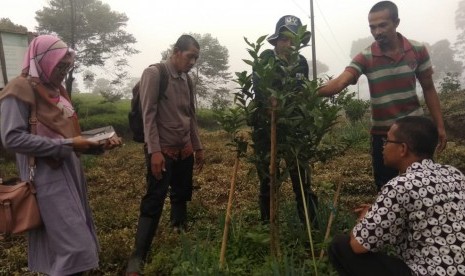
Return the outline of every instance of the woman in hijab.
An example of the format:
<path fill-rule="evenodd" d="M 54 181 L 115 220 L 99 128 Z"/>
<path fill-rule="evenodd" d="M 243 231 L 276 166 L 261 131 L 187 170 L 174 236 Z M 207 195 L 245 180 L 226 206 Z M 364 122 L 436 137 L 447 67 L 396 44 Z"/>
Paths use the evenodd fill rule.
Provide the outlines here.
<path fill-rule="evenodd" d="M 43 227 L 28 232 L 28 265 L 30 270 L 51 275 L 80 275 L 84 272 L 98 267 L 98 243 L 87 195 L 87 186 L 79 156 L 89 150 L 94 150 L 101 145 L 81 137 L 77 116 L 62 83 L 67 73 L 74 64 L 75 52 L 58 38 L 50 35 L 42 35 L 35 38 L 30 44 L 24 59 L 22 75 L 9 82 L 0 95 L 0 130 L 2 142 L 5 148 L 16 153 L 16 160 L 21 179 L 25 180 L 29 179 L 29 171 L 28 156 L 35 157 L 34 183 L 36 187 L 38 204 L 43 222 Z M 31 108 L 36 110 L 36 135 L 30 134 L 30 125 Z M 117 137 L 108 141 L 103 145 L 103 149 L 110 149 L 121 144 L 121 140 Z"/>

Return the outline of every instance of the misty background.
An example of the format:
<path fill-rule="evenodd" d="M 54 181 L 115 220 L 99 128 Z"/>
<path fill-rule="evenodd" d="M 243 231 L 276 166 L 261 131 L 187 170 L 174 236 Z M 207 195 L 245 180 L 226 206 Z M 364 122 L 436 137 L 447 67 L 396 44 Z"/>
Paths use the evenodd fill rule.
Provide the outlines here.
<path fill-rule="evenodd" d="M 212 78 L 206 73 L 204 80 L 211 80 L 204 88 L 206 97 L 221 90 L 225 93 L 233 92 L 236 86 L 232 81 L 235 72 L 252 69 L 241 60 L 250 58 L 244 38 L 254 43 L 260 36 L 274 34 L 276 21 L 283 15 L 290 14 L 298 16 L 310 31 L 310 1 L 296 0 L 287 1 L 267 0 L 247 1 L 243 0 L 227 1 L 200 0 L 196 1 L 104 0 L 87 0 L 78 3 L 98 3 L 108 8 L 109 12 L 119 15 L 119 29 L 132 38 L 126 46 L 131 49 L 130 53 L 113 49 L 100 64 L 81 62 L 74 72 L 73 90 L 77 92 L 92 92 L 97 87 L 108 89 L 110 93 L 115 90 L 111 85 L 119 85 L 124 97 L 128 97 L 128 90 L 140 76 L 144 68 L 150 64 L 158 62 L 180 35 L 184 33 L 197 34 L 199 39 L 216 47 L 217 54 L 221 54 L 225 64 L 221 64 L 218 70 L 221 74 Z M 463 82 L 464 41 L 465 23 L 465 1 L 453 0 L 400 0 L 394 2 L 398 5 L 400 21 L 398 31 L 408 38 L 425 43 L 429 49 L 435 71 L 434 79 L 437 85 L 448 73 L 457 74 L 459 82 Z M 377 1 L 341 0 L 313 0 L 315 30 L 315 40 L 318 77 L 337 76 L 349 64 L 351 57 L 370 44 L 373 40 L 369 31 L 367 18 L 369 10 Z M 37 13 L 51 7 L 54 2 L 68 3 L 68 1 L 46 1 L 8 0 L 3 3 L 0 12 L 0 19 L 7 19 L 13 24 L 22 26 L 32 32 L 53 30 L 50 12 L 43 14 L 41 25 L 37 20 Z M 361 77 L 357 85 L 348 87 L 352 91 L 360 91 L 359 98 L 369 98 L 365 77 Z M 301 52 L 308 60 L 311 69 L 312 63 L 311 44 Z M 77 44 L 78 54 L 84 54 L 85 47 Z M 100 27 L 110 21 L 100 14 L 102 21 Z M 263 49 L 272 48 L 266 41 Z M 201 54 L 205 56 L 208 52 L 203 48 Z"/>

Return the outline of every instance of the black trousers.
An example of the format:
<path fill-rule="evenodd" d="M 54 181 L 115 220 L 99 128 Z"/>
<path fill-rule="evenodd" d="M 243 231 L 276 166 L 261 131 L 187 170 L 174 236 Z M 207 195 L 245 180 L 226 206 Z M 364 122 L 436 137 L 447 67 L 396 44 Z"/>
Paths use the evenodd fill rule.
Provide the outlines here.
<path fill-rule="evenodd" d="M 147 185 L 147 189 L 146 193 L 142 199 L 140 207 L 140 216 L 155 218 L 157 221 L 157 225 L 162 212 L 164 204 L 169 188 L 170 188 L 170 199 L 171 205 L 181 205 L 183 209 L 186 203 L 186 202 L 191 200 L 192 196 L 193 183 L 192 183 L 194 159 L 193 155 L 183 160 L 175 160 L 165 155 L 165 166 L 166 170 L 163 174 L 163 178 L 161 180 L 157 180 L 153 175 L 151 171 L 151 155 L 146 152 L 146 158 L 147 172 L 146 177 Z M 181 220 L 186 219 L 183 217 L 181 218 L 175 218 Z M 180 214 L 180 216 L 185 216 L 185 214 Z"/>
<path fill-rule="evenodd" d="M 383 185 L 387 183 L 390 180 L 398 175 L 398 171 L 394 169 L 385 166 L 383 156 L 383 138 L 386 138 L 386 135 L 372 135 L 371 140 L 371 146 L 372 164 L 374 180 L 378 191 L 380 191 Z"/>
<path fill-rule="evenodd" d="M 378 253 L 370 252 L 362 254 L 357 254 L 353 252 L 350 243 L 350 239 L 349 235 L 338 235 L 340 236 L 335 236 L 328 249 L 329 260 L 341 276 L 374 276 L 408 276 L 413 275 L 410 269 L 401 259 L 387 255 L 383 253 Z"/>
<path fill-rule="evenodd" d="M 254 150 L 257 157 L 258 157 L 255 163 L 260 184 L 259 202 L 261 217 L 262 222 L 268 222 L 270 218 L 270 163 L 269 156 L 271 145 L 269 131 L 267 128 L 261 128 L 255 127 L 252 136 L 254 144 Z M 305 224 L 305 208 L 302 195 L 301 182 L 303 187 L 303 193 L 308 212 L 309 222 L 316 226 L 317 226 L 317 216 L 318 199 L 311 189 L 311 173 L 306 166 L 300 165 L 298 169 L 296 163 L 293 159 L 286 164 L 290 168 L 289 172 L 292 184 L 293 191 L 295 195 L 296 207 L 299 218 L 302 223 Z"/>

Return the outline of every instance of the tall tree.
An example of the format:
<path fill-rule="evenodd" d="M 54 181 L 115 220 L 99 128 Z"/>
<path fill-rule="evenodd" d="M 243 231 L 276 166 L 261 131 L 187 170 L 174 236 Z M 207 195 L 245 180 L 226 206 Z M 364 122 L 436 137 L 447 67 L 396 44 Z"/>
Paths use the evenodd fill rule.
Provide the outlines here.
<path fill-rule="evenodd" d="M 99 78 L 95 80 L 94 86 L 92 92 L 92 93 L 97 94 L 102 94 L 102 92 L 107 93 L 111 90 L 111 81 L 107 79 L 103 78 Z"/>
<path fill-rule="evenodd" d="M 459 57 L 463 60 L 465 60 L 465 0 L 463 0 L 458 3 L 458 9 L 456 10 L 455 19 L 456 28 L 459 32 L 454 46 L 455 46 L 457 52 Z"/>
<path fill-rule="evenodd" d="M 451 44 L 447 39 L 443 39 L 430 46 L 428 44 L 427 46 L 430 53 L 431 59 L 433 66 L 434 71 L 433 78 L 434 81 L 437 81 L 447 76 L 447 73 L 455 73 L 462 74 L 463 69 L 461 61 L 455 60 L 456 51 L 451 48 Z"/>
<path fill-rule="evenodd" d="M 131 46 L 137 41 L 132 34 L 127 33 L 124 29 L 129 18 L 123 13 L 112 11 L 109 5 L 105 4 L 98 0 L 49 0 L 49 6 L 36 12 L 36 19 L 38 23 L 37 31 L 40 33 L 55 33 L 61 37 L 70 47 L 77 50 L 76 64 L 78 69 L 80 65 L 87 66 L 104 66 L 108 59 L 118 60 L 117 63 L 124 64 L 124 59 L 129 55 L 139 52 Z M 66 85 L 67 91 L 72 91 L 72 86 L 74 69 L 69 72 L 66 81 Z M 115 75 L 115 80 L 120 77 Z"/>
<path fill-rule="evenodd" d="M 87 92 L 90 92 L 94 84 L 95 80 L 96 74 L 89 70 L 85 70 L 83 74 L 83 81 Z"/>
<path fill-rule="evenodd" d="M 131 77 L 129 78 L 128 78 L 124 86 L 123 87 L 123 97 L 130 99 L 131 98 L 133 93 L 132 92 L 133 89 L 136 84 L 140 79 L 139 77 Z"/>
<path fill-rule="evenodd" d="M 211 106 L 218 97 L 213 97 L 217 93 L 221 93 L 223 94 L 219 97 L 224 99 L 225 91 L 229 91 L 227 84 L 231 78 L 231 74 L 228 70 L 229 54 L 228 49 L 220 44 L 217 38 L 212 37 L 212 35 L 208 33 L 203 35 L 194 33 L 189 33 L 200 43 L 200 56 L 195 66 L 190 73 L 194 75 L 194 79 L 196 98 L 196 104 L 202 99 Z M 170 54 L 173 45 L 162 53 L 162 59 L 166 60 Z"/>

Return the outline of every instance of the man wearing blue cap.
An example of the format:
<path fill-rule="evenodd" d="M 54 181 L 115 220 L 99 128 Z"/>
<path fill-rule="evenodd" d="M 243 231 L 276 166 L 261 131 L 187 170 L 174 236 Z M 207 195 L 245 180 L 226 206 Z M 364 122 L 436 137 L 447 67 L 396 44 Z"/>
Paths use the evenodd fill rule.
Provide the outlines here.
<path fill-rule="evenodd" d="M 253 145 L 256 157 L 256 166 L 257 172 L 260 182 L 260 190 L 259 201 L 261 217 L 262 222 L 267 223 L 270 218 L 270 176 L 269 167 L 271 143 L 270 128 L 269 97 L 258 88 L 258 84 L 261 80 L 257 74 L 254 74 L 254 100 L 257 108 L 255 110 L 250 123 L 253 129 L 252 135 Z M 262 52 L 259 58 L 263 61 L 269 60 L 268 65 L 273 58 L 274 63 L 285 66 L 289 64 L 289 59 L 293 45 L 294 37 L 302 26 L 301 20 L 297 17 L 292 15 L 285 15 L 279 19 L 276 25 L 276 29 L 274 34 L 268 37 L 268 42 L 275 47 L 273 50 L 269 49 Z M 297 209 L 300 221 L 305 224 L 305 213 L 301 187 L 300 184 L 302 181 L 306 204 L 309 208 L 310 218 L 310 222 L 315 222 L 315 212 L 317 201 L 316 196 L 311 192 L 310 185 L 310 177 L 308 169 L 305 164 L 297 168 L 297 164 L 287 164 L 292 183 L 294 193 L 296 197 Z M 308 63 L 304 56 L 300 55 L 294 76 L 297 80 L 308 79 L 309 69 Z M 278 91 L 282 89 L 282 78 L 276 78 L 273 82 L 271 88 Z M 311 36 L 310 32 L 306 31 L 303 36 L 301 43 L 305 46 L 309 41 Z M 285 131 L 278 126 L 278 136 Z M 299 82 L 295 83 L 298 87 L 302 84 Z M 276 76 L 280 76 L 281 72 L 277 72 Z M 300 88 L 296 87 L 296 92 Z"/>

